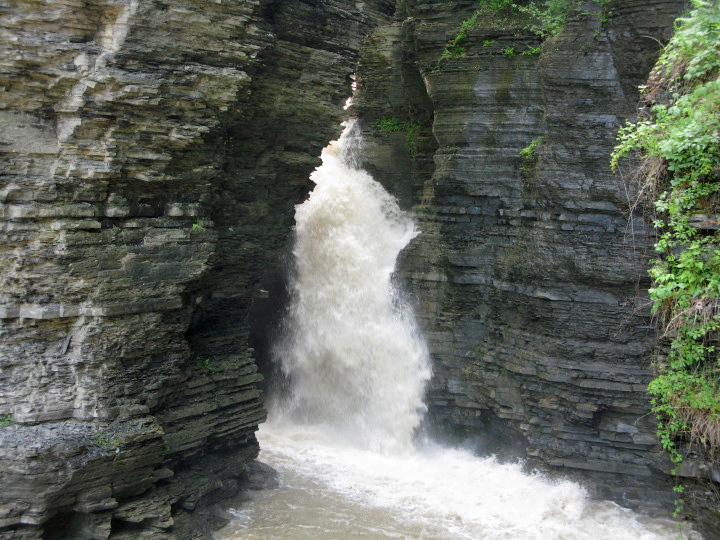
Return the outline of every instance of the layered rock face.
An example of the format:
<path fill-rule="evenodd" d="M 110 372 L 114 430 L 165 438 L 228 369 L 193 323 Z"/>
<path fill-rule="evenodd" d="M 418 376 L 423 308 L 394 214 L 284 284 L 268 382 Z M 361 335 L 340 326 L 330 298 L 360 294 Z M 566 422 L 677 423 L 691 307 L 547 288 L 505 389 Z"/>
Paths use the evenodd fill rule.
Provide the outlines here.
<path fill-rule="evenodd" d="M 389 1 L 297 0 L 9 0 L 0 7 L 0 291 L 0 538 L 171 538 L 177 536 L 189 509 L 235 491 L 258 448 L 253 433 L 265 416 L 248 338 L 251 307 L 262 346 L 275 301 L 262 302 L 291 230 L 293 205 L 304 197 L 321 148 L 337 134 L 362 37 L 381 22 L 364 47 L 355 109 L 368 132 L 368 165 L 418 218 L 422 232 L 400 265 L 429 338 L 435 372 L 428 396 L 432 426 L 443 434 L 473 441 L 479 450 L 526 457 L 531 464 L 594 480 L 600 494 L 626 505 L 665 506 L 671 500 L 665 459 L 659 452 L 645 392 L 654 333 L 643 294 L 649 242 L 641 219 L 627 219 L 627 189 L 622 177 L 609 174 L 608 159 L 618 125 L 636 110 L 637 92 L 685 2 L 678 0 L 614 0 L 604 15 L 596 2 L 581 2 L 562 34 L 542 45 L 523 22 L 481 17 L 464 40 L 465 55 L 440 61 L 442 51 L 477 5 L 476 1 L 400 0 L 396 22 L 387 23 L 395 7 Z M 380 132 L 374 121 L 394 117 L 404 126 L 397 132 Z"/>
<path fill-rule="evenodd" d="M 361 38 L 392 9 L 387 3 L 299 0 L 101 0 L 11 0 L 0 7 L 0 235 L 0 318 L 0 538 L 173 538 L 178 530 L 174 522 L 204 499 L 234 492 L 249 460 L 258 453 L 253 431 L 265 416 L 257 384 L 260 378 L 248 346 L 247 313 L 253 297 L 262 296 L 261 278 L 292 230 L 292 205 L 302 199 L 321 148 L 337 135 Z"/>
<path fill-rule="evenodd" d="M 472 2 L 404 1 L 403 20 L 376 30 L 362 56 L 356 112 L 363 118 L 369 138 L 368 165 L 417 214 L 422 232 L 400 268 L 415 296 L 434 360 L 434 375 L 428 394 L 431 424 L 442 433 L 470 441 L 481 451 L 528 458 L 528 463 L 593 481 L 597 493 L 628 506 L 667 507 L 672 499 L 668 477 L 669 463 L 660 451 L 646 393 L 655 336 L 647 305 L 645 267 L 652 245 L 640 216 L 628 217 L 629 182 L 609 172 L 609 157 L 618 127 L 637 110 L 638 89 L 657 57 L 659 46 L 671 37 L 673 21 L 687 5 L 683 1 L 617 0 L 602 13 L 597 2 L 580 2 L 560 35 L 543 43 L 519 21 L 482 13 L 464 41 L 465 54 L 440 61 L 442 51 L 477 6 Z M 418 133 L 383 133 L 375 120 L 395 117 Z"/>

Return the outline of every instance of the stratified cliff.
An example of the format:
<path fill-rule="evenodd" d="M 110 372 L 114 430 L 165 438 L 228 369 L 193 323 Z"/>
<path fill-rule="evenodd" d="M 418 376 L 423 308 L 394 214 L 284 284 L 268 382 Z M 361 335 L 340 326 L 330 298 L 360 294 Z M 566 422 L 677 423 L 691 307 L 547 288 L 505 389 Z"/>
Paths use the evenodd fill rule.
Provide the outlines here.
<path fill-rule="evenodd" d="M 672 499 L 666 458 L 659 451 L 645 387 L 650 378 L 649 356 L 656 339 L 644 296 L 649 239 L 641 219 L 627 219 L 627 184 L 607 167 L 618 125 L 636 112 L 637 93 L 686 3 L 682 0 L 579 1 L 561 34 L 542 43 L 523 21 L 482 14 L 469 30 L 462 53 L 440 60 L 443 50 L 479 4 L 473 0 L 398 0 L 311 0 L 5 0 L 0 11 L 0 538 L 172 538 L 182 534 L 188 511 L 235 491 L 258 448 L 253 432 L 265 416 L 249 334 L 261 350 L 265 346 L 283 294 L 278 259 L 291 233 L 294 204 L 304 198 L 322 146 L 337 136 L 363 37 L 378 27 L 363 44 L 354 109 L 368 135 L 367 166 L 417 215 L 422 233 L 402 260 L 401 272 L 415 298 L 435 364 L 428 396 L 431 427 L 447 436 L 473 441 L 477 450 L 525 457 L 530 464 L 592 480 L 598 493 L 627 505 L 666 507 Z"/>
<path fill-rule="evenodd" d="M 523 20 L 482 11 L 462 42 L 463 52 L 441 60 L 442 51 L 477 7 L 476 2 L 405 1 L 398 21 L 375 30 L 364 49 L 358 74 L 361 91 L 355 106 L 369 136 L 368 165 L 418 216 L 422 233 L 402 263 L 402 272 L 415 296 L 434 360 L 434 376 L 428 395 L 431 422 L 435 430 L 473 442 L 477 450 L 527 458 L 529 464 L 592 481 L 597 493 L 631 506 L 670 507 L 669 462 L 660 450 L 645 388 L 651 378 L 650 359 L 655 337 L 646 298 L 646 259 L 652 246 L 641 217 L 628 218 L 628 184 L 608 169 L 617 128 L 636 112 L 637 86 L 643 82 L 686 3 L 680 0 L 616 0 L 602 8 L 597 1 L 578 2 L 559 35 L 542 43 Z M 387 130 L 389 118 L 400 128 Z"/>
<path fill-rule="evenodd" d="M 0 538 L 172 538 L 174 520 L 206 499 L 234 491 L 248 461 L 258 453 L 253 431 L 265 416 L 258 387 L 259 376 L 248 345 L 247 312 L 254 296 L 262 296 L 261 279 L 291 231 L 293 205 L 304 197 L 321 148 L 337 134 L 361 38 L 393 8 L 383 0 L 364 2 L 297 0 L 11 0 L 0 5 L 0 279 L 2 294 L 0 301 Z"/>

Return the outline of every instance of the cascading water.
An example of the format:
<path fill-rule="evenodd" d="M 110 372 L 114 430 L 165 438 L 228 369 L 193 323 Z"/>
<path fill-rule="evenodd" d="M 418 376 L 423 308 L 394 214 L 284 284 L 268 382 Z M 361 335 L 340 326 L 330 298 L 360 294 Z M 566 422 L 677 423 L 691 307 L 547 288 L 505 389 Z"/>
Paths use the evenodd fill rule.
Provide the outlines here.
<path fill-rule="evenodd" d="M 276 347 L 276 354 L 292 388 L 283 406 L 273 412 L 307 424 L 322 424 L 327 431 L 357 446 L 386 451 L 412 448 L 412 433 L 418 425 L 424 410 L 423 391 L 430 374 L 427 352 L 416 330 L 411 312 L 392 285 L 391 279 L 398 253 L 418 234 L 412 220 L 400 210 L 395 199 L 365 172 L 358 169 L 359 135 L 355 122 L 348 122 L 340 140 L 329 145 L 322 153 L 323 164 L 310 178 L 317 184 L 308 200 L 296 208 L 296 222 L 294 299 L 290 310 L 287 338 Z"/>
<path fill-rule="evenodd" d="M 361 143 L 356 125 L 349 121 L 341 138 L 322 151 L 323 164 L 310 176 L 316 185 L 308 200 L 296 208 L 295 276 L 285 338 L 276 346 L 276 355 L 288 383 L 283 399 L 277 399 L 271 408 L 269 422 L 260 428 L 261 459 L 281 472 L 281 489 L 260 492 L 233 513 L 236 519 L 216 535 L 217 540 L 248 539 L 351 539 L 355 538 L 496 539 L 644 539 L 676 538 L 678 533 L 670 521 L 642 517 L 608 502 L 591 502 L 580 485 L 523 473 L 520 465 L 500 464 L 493 458 L 479 458 L 467 452 L 431 444 L 413 445 L 413 437 L 425 409 L 421 396 L 430 374 L 428 355 L 409 308 L 391 282 L 397 254 L 418 234 L 411 218 L 399 209 L 395 200 L 357 164 Z"/>

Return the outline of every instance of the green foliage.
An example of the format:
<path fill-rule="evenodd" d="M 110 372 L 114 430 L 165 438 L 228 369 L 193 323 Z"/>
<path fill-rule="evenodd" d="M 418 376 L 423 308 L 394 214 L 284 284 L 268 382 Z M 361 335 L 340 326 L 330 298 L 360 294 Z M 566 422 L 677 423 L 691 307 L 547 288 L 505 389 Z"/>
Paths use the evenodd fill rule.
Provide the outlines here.
<path fill-rule="evenodd" d="M 530 29 L 544 39 L 557 35 L 564 27 L 567 21 L 570 0 L 548 0 L 540 1 L 538 0 L 525 6 L 517 6 L 519 12 L 529 15 L 534 22 L 530 24 Z"/>
<path fill-rule="evenodd" d="M 205 227 L 203 226 L 198 223 L 194 223 L 192 226 L 192 230 L 205 230 Z"/>
<path fill-rule="evenodd" d="M 520 156 L 520 171 L 523 177 L 528 177 L 535 171 L 538 161 L 538 155 L 537 150 L 538 146 L 542 144 L 543 138 L 541 137 L 536 137 L 527 146 L 520 150 L 519 154 Z"/>
<path fill-rule="evenodd" d="M 567 20 L 571 0 L 534 0 L 524 3 L 517 2 L 513 0 L 483 0 L 480 4 L 482 9 L 493 11 L 505 11 L 512 15 L 524 14 L 530 17 L 531 22 L 527 28 L 533 31 L 544 39 L 554 36 L 562 30 Z"/>
<path fill-rule="evenodd" d="M 675 502 L 675 506 L 673 514 L 673 517 L 677 519 L 679 518 L 682 512 L 684 505 L 684 499 L 681 497 L 684 492 L 684 486 L 680 485 L 674 485 L 673 490 L 676 494 Z"/>
<path fill-rule="evenodd" d="M 505 17 L 524 18 L 528 20 L 526 28 L 532 31 L 544 39 L 551 37 L 559 33 L 566 23 L 570 4 L 570 0 L 532 0 L 528 3 L 514 0 L 478 0 L 478 9 L 462 22 L 453 38 L 446 46 L 442 52 L 433 71 L 438 71 L 443 60 L 463 57 L 467 53 L 463 42 L 467 39 L 469 30 L 476 24 L 480 16 L 501 16 Z M 516 52 L 513 46 L 501 50 L 505 56 L 512 57 Z M 520 53 L 527 55 L 537 55 L 541 52 L 539 48 L 531 47 L 526 52 Z M 482 42 L 482 47 L 488 47 L 496 41 L 487 39 Z M 599 2 L 606 2 L 609 0 L 595 0 Z"/>
<path fill-rule="evenodd" d="M 686 80 L 698 80 L 716 72 L 720 64 L 720 7 L 714 0 L 693 0 L 694 9 L 690 16 L 678 19 L 675 24 L 675 32 L 671 42 L 665 50 L 658 63 L 671 76 L 679 76 L 682 69 L 682 78 Z"/>
<path fill-rule="evenodd" d="M 605 25 L 604 24 L 608 22 L 610 14 L 611 0 L 595 0 L 596 3 L 600 5 L 600 14 L 599 19 L 601 24 Z"/>
<path fill-rule="evenodd" d="M 419 124 L 411 122 L 401 122 L 395 117 L 388 118 L 381 118 L 375 121 L 375 128 L 382 133 L 403 132 L 405 135 L 406 145 L 406 149 L 410 155 L 414 157 L 417 153 L 417 135 L 421 127 Z"/>
<path fill-rule="evenodd" d="M 100 431 L 93 434 L 92 438 L 95 444 L 100 447 L 106 448 L 110 447 L 119 448 L 119 441 L 106 432 Z"/>
<path fill-rule="evenodd" d="M 467 34 L 470 28 L 474 26 L 480 14 L 480 11 L 475 11 L 469 18 L 463 21 L 457 31 L 456 35 L 445 48 L 441 54 L 440 59 L 441 60 L 448 58 L 457 58 L 465 55 L 465 49 L 462 45 L 462 42 L 467 38 Z"/>
<path fill-rule="evenodd" d="M 0 415 L 0 427 L 6 427 L 12 424 L 13 420 L 12 415 L 10 414 L 3 414 L 5 415 Z"/>
<path fill-rule="evenodd" d="M 387 133 L 403 131 L 402 125 L 397 117 L 391 117 L 389 118 L 380 118 L 375 122 L 375 126 L 378 131 Z"/>
<path fill-rule="evenodd" d="M 212 359 L 208 358 L 198 358 L 195 362 L 198 367 L 207 371 L 210 372 L 214 371 L 214 368 L 212 364 Z"/>
<path fill-rule="evenodd" d="M 503 9 L 510 8 L 514 8 L 515 4 L 514 0 L 480 0 L 479 4 L 482 9 L 486 9 L 496 11 Z"/>
<path fill-rule="evenodd" d="M 650 196 L 656 215 L 653 222 L 658 234 L 656 249 L 659 255 L 649 270 L 653 285 L 649 292 L 653 305 L 652 309 L 662 324 L 671 345 L 667 358 L 655 362 L 656 377 L 649 386 L 654 411 L 658 418 L 658 433 L 662 445 L 676 464 L 682 460 L 675 441 L 681 437 L 713 449 L 720 446 L 720 361 L 714 344 L 720 336 L 720 232 L 692 227 L 691 215 L 716 212 L 720 187 L 720 83 L 717 79 L 720 71 L 720 6 L 713 0 L 693 0 L 694 9 L 688 17 L 678 19 L 674 36 L 663 52 L 644 91 L 646 106 L 642 119 L 621 129 L 611 162 L 614 171 L 618 166 L 619 160 L 632 152 L 639 152 L 644 164 L 638 169 L 639 192 Z"/>
<path fill-rule="evenodd" d="M 535 56 L 540 55 L 541 49 L 540 45 L 539 47 L 529 47 L 525 50 L 520 53 L 521 55 L 526 56 Z"/>
<path fill-rule="evenodd" d="M 405 129 L 406 149 L 411 156 L 417 156 L 417 140 L 416 136 L 420 128 L 420 125 L 416 123 L 405 123 Z"/>
<path fill-rule="evenodd" d="M 536 158 L 537 152 L 537 147 L 542 143 L 543 137 L 535 137 L 525 148 L 521 149 L 519 153 L 521 158 L 526 159 L 532 159 Z"/>

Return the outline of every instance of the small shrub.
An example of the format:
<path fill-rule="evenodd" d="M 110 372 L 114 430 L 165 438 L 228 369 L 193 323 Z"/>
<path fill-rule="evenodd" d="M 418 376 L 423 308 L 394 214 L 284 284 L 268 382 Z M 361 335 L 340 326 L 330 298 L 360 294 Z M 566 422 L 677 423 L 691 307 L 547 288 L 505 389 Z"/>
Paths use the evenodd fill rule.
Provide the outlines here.
<path fill-rule="evenodd" d="M 386 133 L 403 131 L 402 125 L 396 117 L 391 117 L 389 118 L 381 118 L 375 121 L 375 126 L 378 131 Z"/>
<path fill-rule="evenodd" d="M 522 159 L 537 159 L 537 147 L 542 143 L 543 137 L 535 137 L 527 146 L 520 150 L 519 154 Z"/>
<path fill-rule="evenodd" d="M 520 171 L 522 176 L 526 178 L 530 177 L 534 172 L 537 166 L 538 160 L 538 156 L 537 149 L 540 144 L 542 144 L 542 137 L 536 137 L 527 146 L 521 149 L 519 153 L 520 159 Z"/>

